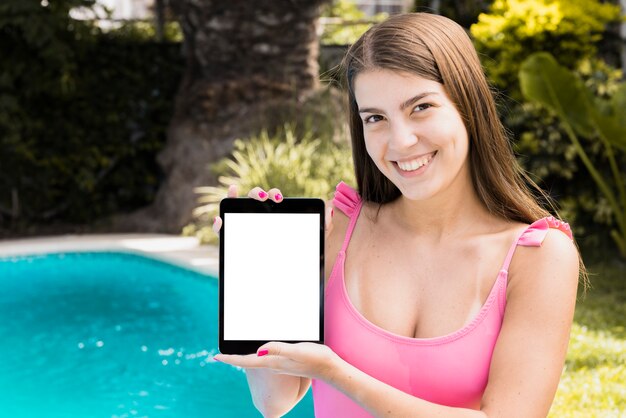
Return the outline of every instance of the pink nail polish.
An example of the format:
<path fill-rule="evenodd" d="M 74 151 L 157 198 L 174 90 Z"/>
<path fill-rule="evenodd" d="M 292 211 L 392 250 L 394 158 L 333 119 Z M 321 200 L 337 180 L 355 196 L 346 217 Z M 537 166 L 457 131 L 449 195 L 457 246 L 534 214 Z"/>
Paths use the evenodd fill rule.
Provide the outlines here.
<path fill-rule="evenodd" d="M 217 362 L 220 362 L 221 364 L 221 361 L 215 357 L 213 357 L 213 360 Z"/>
<path fill-rule="evenodd" d="M 277 193 L 275 196 L 275 200 L 282 200 L 283 197 L 282 196 L 280 193 Z"/>
<path fill-rule="evenodd" d="M 257 356 L 259 356 L 259 357 L 267 355 L 269 351 L 266 349 L 258 351 Z"/>
<path fill-rule="evenodd" d="M 334 215 L 334 210 L 335 209 L 331 208 L 331 217 L 335 216 Z"/>
<path fill-rule="evenodd" d="M 265 199 L 267 197 L 267 193 L 263 191 L 260 191 L 258 194 L 258 195 L 261 199 Z"/>

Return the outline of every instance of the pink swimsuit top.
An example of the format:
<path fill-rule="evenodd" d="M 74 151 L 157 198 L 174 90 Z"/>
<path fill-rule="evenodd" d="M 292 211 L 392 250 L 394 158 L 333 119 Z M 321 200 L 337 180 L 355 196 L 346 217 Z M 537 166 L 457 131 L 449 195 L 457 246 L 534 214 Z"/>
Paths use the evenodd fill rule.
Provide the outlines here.
<path fill-rule="evenodd" d="M 393 334 L 369 322 L 350 302 L 344 282 L 344 270 L 346 251 L 362 205 L 357 192 L 342 182 L 337 186 L 333 204 L 350 218 L 349 224 L 343 245 L 337 256 L 325 290 L 325 344 L 342 358 L 369 375 L 409 394 L 434 403 L 455 407 L 479 409 L 482 396 L 486 387 L 492 355 L 502 324 L 506 302 L 507 271 L 516 246 L 541 246 L 549 228 L 558 228 L 572 238 L 568 224 L 549 217 L 538 220 L 525 229 L 511 247 L 487 299 L 475 318 L 459 330 L 447 335 L 431 338 L 414 338 Z M 341 392 L 322 381 L 314 380 L 312 384 L 316 417 L 371 417 L 368 412 Z"/>

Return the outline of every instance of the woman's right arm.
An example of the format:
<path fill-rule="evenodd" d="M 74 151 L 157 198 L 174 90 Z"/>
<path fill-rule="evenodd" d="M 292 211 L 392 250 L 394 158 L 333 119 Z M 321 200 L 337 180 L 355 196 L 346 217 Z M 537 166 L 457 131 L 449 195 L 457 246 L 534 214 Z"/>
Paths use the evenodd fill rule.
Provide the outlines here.
<path fill-rule="evenodd" d="M 246 369 L 246 375 L 254 405 L 264 417 L 280 417 L 292 409 L 305 395 L 311 384 L 311 379 L 302 377 L 275 373 L 266 369 Z M 341 245 L 341 238 L 332 233 L 333 229 L 331 220 L 334 212 L 332 204 L 328 203 L 326 210 L 326 235 L 325 252 L 327 256 L 325 262 L 326 280 L 332 269 L 336 255 Z M 256 187 L 248 192 L 248 197 L 260 200 L 270 199 L 278 202 L 282 200 L 279 189 L 271 189 L 265 195 L 260 187 Z M 216 217 L 213 227 L 215 233 L 219 235 L 222 222 L 220 218 Z M 228 191 L 228 197 L 238 197 L 236 186 L 231 186 Z M 276 194 L 280 196 L 277 200 Z"/>
<path fill-rule="evenodd" d="M 275 373 L 266 369 L 246 369 L 246 375 L 254 405 L 261 413 L 265 418 L 281 417 L 289 411 L 304 397 L 311 383 L 311 379 L 301 377 Z"/>

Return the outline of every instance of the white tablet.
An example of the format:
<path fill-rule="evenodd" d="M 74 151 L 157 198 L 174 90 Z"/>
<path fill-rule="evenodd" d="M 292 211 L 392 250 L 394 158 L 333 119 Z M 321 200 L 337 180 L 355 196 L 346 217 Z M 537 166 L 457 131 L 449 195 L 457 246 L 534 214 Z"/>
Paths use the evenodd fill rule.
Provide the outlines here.
<path fill-rule="evenodd" d="M 323 343 L 324 235 L 324 219 L 325 205 L 321 199 L 299 198 L 287 198 L 278 203 L 268 200 L 264 202 L 248 198 L 227 198 L 220 203 L 220 215 L 223 221 L 220 233 L 219 304 L 219 351 L 226 354 L 251 354 L 268 341 Z"/>

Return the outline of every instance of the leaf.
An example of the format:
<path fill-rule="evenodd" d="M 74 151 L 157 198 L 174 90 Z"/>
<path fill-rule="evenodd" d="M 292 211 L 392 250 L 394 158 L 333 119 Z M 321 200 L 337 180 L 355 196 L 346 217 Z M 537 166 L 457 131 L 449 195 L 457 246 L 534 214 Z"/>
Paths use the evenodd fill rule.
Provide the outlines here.
<path fill-rule="evenodd" d="M 614 145 L 626 150 L 626 82 L 622 82 L 611 98 L 612 116 L 610 122 L 603 124 L 599 124 L 599 127 L 607 139 Z"/>
<path fill-rule="evenodd" d="M 603 136 L 609 143 L 626 151 L 626 126 L 623 125 L 624 119 L 620 120 L 619 116 L 616 117 L 616 113 L 614 109 L 614 114 L 610 116 L 605 116 L 595 111 L 593 116 L 596 122 L 598 129 Z M 623 109 L 621 113 L 626 113 Z"/>
<path fill-rule="evenodd" d="M 611 144 L 626 151 L 626 83 L 622 83 L 612 98 L 610 115 L 606 115 L 600 112 L 588 89 L 584 85 L 570 70 L 559 65 L 551 54 L 543 52 L 532 54 L 522 65 L 520 71 L 520 86 L 525 97 L 538 102 L 557 113 L 562 120 L 572 126 L 579 135 L 591 138 L 598 132 Z"/>
<path fill-rule="evenodd" d="M 578 133 L 583 136 L 590 137 L 595 133 L 595 126 L 591 111 L 591 100 L 588 92 L 580 80 L 573 75 L 570 71 L 559 65 L 550 53 L 540 52 L 532 55 L 524 61 L 520 69 L 520 85 L 523 95 L 527 98 L 540 103 L 555 112 Z"/>

